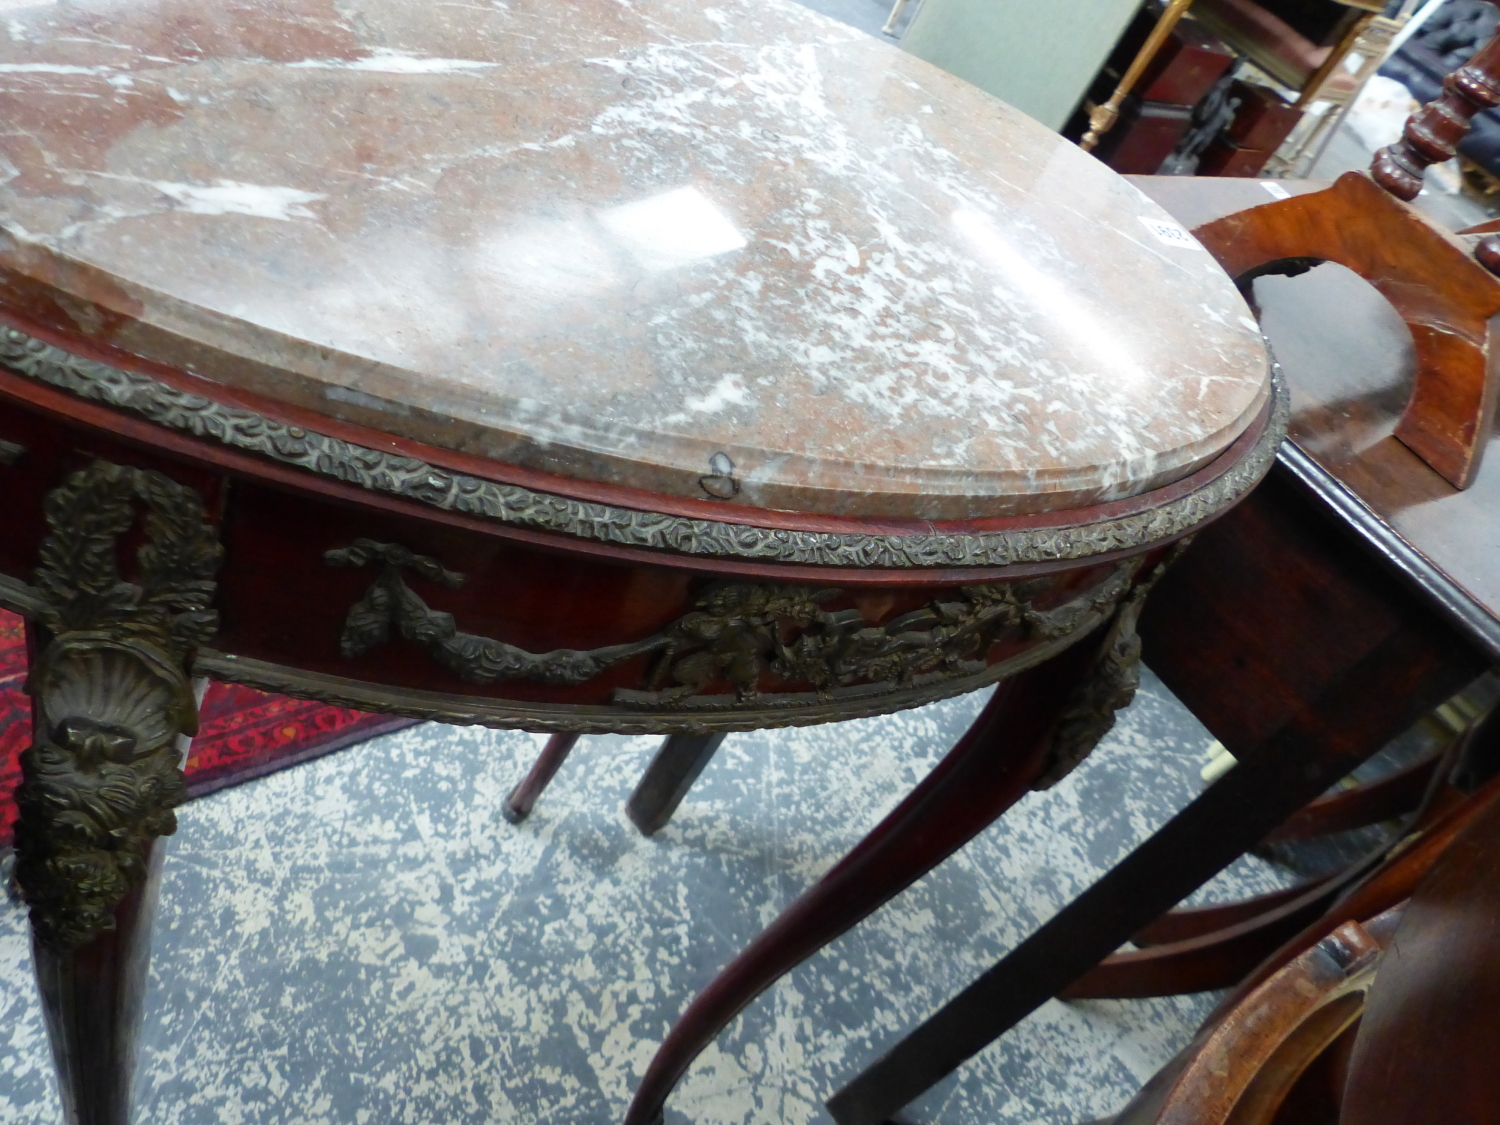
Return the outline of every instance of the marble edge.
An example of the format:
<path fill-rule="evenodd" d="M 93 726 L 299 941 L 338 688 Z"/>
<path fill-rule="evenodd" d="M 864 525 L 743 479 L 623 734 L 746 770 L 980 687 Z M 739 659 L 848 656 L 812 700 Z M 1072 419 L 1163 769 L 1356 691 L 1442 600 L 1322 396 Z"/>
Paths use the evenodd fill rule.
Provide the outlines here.
<path fill-rule="evenodd" d="M 798 531 L 677 516 L 572 499 L 443 469 L 423 461 L 363 447 L 172 387 L 150 377 L 78 356 L 11 327 L 0 330 L 0 366 L 83 399 L 130 412 L 154 423 L 347 483 L 436 508 L 518 528 L 618 546 L 671 552 L 679 555 L 862 569 L 978 568 L 1067 561 L 1152 545 L 1187 533 L 1242 498 L 1269 471 L 1288 426 L 1290 407 L 1284 380 L 1273 361 L 1270 371 L 1272 411 L 1265 431 L 1252 449 L 1225 472 L 1194 491 L 1146 511 L 1069 527 L 1012 529 L 977 533 L 931 532 L 864 534 Z"/>

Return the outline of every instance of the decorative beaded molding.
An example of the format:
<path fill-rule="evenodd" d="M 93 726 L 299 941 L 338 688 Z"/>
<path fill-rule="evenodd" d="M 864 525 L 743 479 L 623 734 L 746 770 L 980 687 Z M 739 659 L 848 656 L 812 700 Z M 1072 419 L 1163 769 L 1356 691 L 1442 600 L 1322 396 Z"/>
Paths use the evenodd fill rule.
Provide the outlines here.
<path fill-rule="evenodd" d="M 16 372 L 96 402 L 132 412 L 156 423 L 356 485 L 435 507 L 523 528 L 624 546 L 669 551 L 685 555 L 865 569 L 994 567 L 1075 559 L 1144 546 L 1184 534 L 1236 502 L 1259 482 L 1271 465 L 1289 422 L 1288 396 L 1278 369 L 1272 366 L 1274 404 L 1269 426 L 1248 456 L 1195 492 L 1143 512 L 1075 527 L 962 534 L 865 535 L 793 531 L 682 517 L 582 501 L 478 478 L 318 434 L 166 385 L 147 376 L 79 357 L 10 328 L 0 329 L 0 364 Z"/>

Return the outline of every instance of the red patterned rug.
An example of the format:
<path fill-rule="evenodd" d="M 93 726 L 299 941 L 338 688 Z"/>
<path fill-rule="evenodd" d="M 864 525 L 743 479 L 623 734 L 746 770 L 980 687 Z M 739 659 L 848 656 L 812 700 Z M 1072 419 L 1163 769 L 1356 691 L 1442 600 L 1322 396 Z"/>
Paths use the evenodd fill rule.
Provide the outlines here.
<path fill-rule="evenodd" d="M 315 758 L 376 736 L 413 725 L 413 720 L 372 714 L 267 693 L 237 685 L 212 682 L 201 707 L 200 731 L 194 740 L 185 770 L 190 797 L 195 798 Z M 30 708 L 24 689 L 26 655 L 23 623 L 20 617 L 0 609 L 0 849 L 10 846 L 15 807 L 9 796 L 20 779 L 19 756 L 30 741 Z"/>

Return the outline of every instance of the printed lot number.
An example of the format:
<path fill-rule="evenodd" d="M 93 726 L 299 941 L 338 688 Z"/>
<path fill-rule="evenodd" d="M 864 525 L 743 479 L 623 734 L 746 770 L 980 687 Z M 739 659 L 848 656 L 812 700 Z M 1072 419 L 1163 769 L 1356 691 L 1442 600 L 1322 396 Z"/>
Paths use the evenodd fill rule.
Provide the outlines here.
<path fill-rule="evenodd" d="M 1153 218 L 1140 217 L 1140 220 L 1155 237 L 1164 244 L 1178 248 L 1201 249 L 1200 244 L 1182 227 L 1172 222 Z"/>

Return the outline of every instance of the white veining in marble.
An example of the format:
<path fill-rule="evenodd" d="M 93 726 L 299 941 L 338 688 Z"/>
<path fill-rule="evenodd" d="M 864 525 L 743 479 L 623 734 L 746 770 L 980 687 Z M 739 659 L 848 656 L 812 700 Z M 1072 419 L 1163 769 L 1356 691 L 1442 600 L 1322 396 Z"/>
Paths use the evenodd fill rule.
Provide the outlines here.
<path fill-rule="evenodd" d="M 987 95 L 892 47 L 778 0 L 593 0 L 414 5 L 401 0 L 141 0 L 19 10 L 0 44 L 0 168 L 16 170 L 0 186 L 0 299 L 137 351 L 328 413 L 468 452 L 576 477 L 706 498 L 699 481 L 717 452 L 734 462 L 740 503 L 845 514 L 951 518 L 1064 508 L 1130 495 L 1198 468 L 1240 434 L 1267 397 L 1265 350 L 1234 287 L 1197 244 L 1158 237 L 1167 215 L 1094 159 Z"/>

